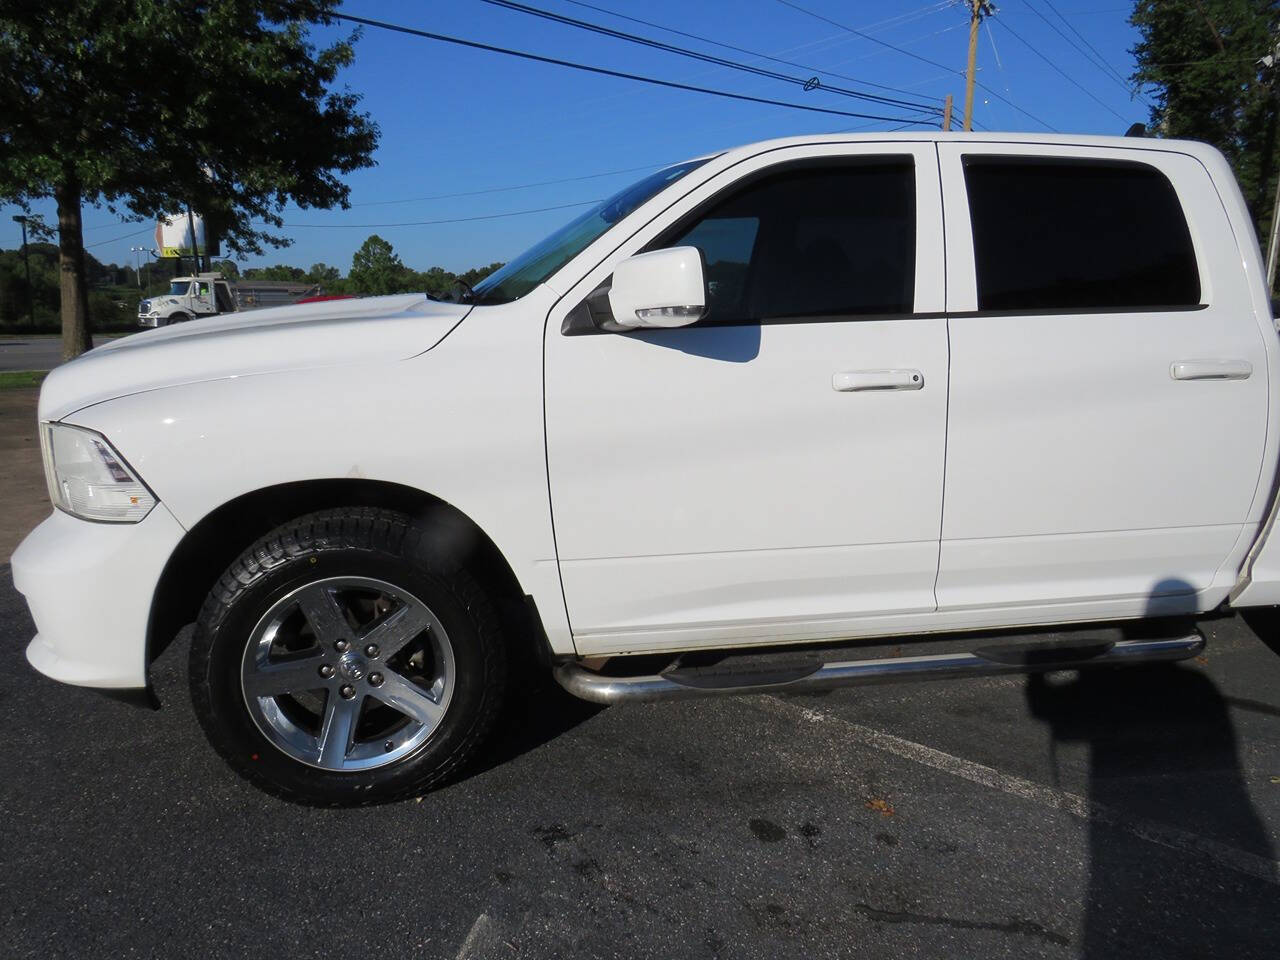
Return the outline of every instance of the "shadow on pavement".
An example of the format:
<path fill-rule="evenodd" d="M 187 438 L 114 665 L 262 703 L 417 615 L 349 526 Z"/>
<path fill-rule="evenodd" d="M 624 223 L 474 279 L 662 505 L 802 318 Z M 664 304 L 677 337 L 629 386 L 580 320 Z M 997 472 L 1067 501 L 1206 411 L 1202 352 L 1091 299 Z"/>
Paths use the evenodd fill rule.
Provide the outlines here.
<path fill-rule="evenodd" d="M 1268 834 L 1248 795 L 1228 701 L 1209 677 L 1192 666 L 1164 665 L 1116 670 L 1085 671 L 1066 683 L 1049 676 L 1029 677 L 1025 695 L 1032 715 L 1048 723 L 1054 744 L 1080 743 L 1088 745 L 1088 798 L 1096 811 L 1089 819 L 1089 872 L 1080 956 L 1090 958 L 1126 956 L 1275 956 L 1270 923 L 1280 892 L 1273 872 L 1271 881 L 1257 876 L 1275 856 Z M 1261 922 L 1252 926 L 1237 923 L 1253 910 Z M 1156 824 L 1154 831 L 1144 831 L 1143 824 Z"/>
<path fill-rule="evenodd" d="M 605 708 L 570 695 L 553 680 L 545 670 L 531 670 L 528 685 L 514 684 L 494 734 L 480 752 L 459 774 L 457 783 L 509 762 L 554 740 L 591 718 Z"/>

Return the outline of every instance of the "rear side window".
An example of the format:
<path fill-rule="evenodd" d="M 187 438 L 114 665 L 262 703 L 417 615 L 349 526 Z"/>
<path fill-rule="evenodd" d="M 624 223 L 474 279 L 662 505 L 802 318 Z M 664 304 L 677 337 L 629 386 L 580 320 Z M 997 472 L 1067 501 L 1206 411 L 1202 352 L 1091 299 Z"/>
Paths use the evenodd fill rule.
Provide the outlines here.
<path fill-rule="evenodd" d="M 1142 163 L 966 156 L 964 169 L 972 222 L 979 310 L 1146 309 L 1199 305 L 1200 279 L 1189 229 L 1172 183 L 1157 169 Z"/>
<path fill-rule="evenodd" d="M 910 157 L 880 157 L 868 162 L 807 165 L 771 174 L 734 190 L 654 242 L 649 249 L 685 245 L 701 249 L 706 267 L 710 309 L 705 324 L 910 313 L 913 309 L 915 264 L 914 168 Z"/>

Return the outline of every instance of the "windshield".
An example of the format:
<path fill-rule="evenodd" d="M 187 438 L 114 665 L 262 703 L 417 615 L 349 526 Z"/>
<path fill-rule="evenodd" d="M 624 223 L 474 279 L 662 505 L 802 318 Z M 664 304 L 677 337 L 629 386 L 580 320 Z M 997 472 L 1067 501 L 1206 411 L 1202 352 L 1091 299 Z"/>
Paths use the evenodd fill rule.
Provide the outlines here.
<path fill-rule="evenodd" d="M 498 304 L 510 302 L 527 294 L 622 219 L 665 188 L 704 163 L 708 157 L 665 168 L 635 183 L 589 210 L 475 285 L 473 302 L 479 304 Z"/>
<path fill-rule="evenodd" d="M 185 296 L 189 288 L 189 281 L 172 281 L 170 286 L 169 293 L 170 296 Z"/>

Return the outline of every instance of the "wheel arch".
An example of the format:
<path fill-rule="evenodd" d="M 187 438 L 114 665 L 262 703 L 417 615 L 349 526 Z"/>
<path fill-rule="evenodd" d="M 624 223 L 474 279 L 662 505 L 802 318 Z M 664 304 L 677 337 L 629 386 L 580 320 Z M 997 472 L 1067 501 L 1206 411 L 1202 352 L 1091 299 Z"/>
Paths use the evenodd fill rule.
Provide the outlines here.
<path fill-rule="evenodd" d="M 270 486 L 242 494 L 210 511 L 186 533 L 164 567 L 153 596 L 146 638 L 146 665 L 149 677 L 151 665 L 167 649 L 181 629 L 195 620 L 206 595 L 223 571 L 249 546 L 272 529 L 305 514 L 324 509 L 369 506 L 395 510 L 425 521 L 447 538 L 461 563 L 491 592 L 499 611 L 505 635 L 514 642 L 515 652 L 525 654 L 540 663 L 551 663 L 550 647 L 533 598 L 524 593 L 508 561 L 490 537 L 474 521 L 452 505 L 419 489 L 391 482 L 351 478 L 300 481 Z"/>

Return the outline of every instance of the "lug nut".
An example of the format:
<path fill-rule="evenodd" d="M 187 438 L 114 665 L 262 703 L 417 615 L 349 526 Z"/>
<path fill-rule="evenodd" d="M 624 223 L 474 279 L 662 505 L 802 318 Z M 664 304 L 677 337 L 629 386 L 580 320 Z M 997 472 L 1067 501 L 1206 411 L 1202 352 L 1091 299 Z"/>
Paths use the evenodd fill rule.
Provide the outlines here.
<path fill-rule="evenodd" d="M 336 650 L 341 653 L 347 651 L 350 645 L 348 641 L 344 639 L 341 639 L 336 641 L 334 645 Z"/>
<path fill-rule="evenodd" d="M 373 686 L 378 686 L 382 684 L 384 680 L 384 678 L 382 674 L 378 672 L 374 672 L 369 675 L 369 683 Z"/>
<path fill-rule="evenodd" d="M 350 699 L 354 697 L 355 691 L 355 687 L 349 684 L 345 684 L 340 689 L 341 696 L 346 699 Z"/>
<path fill-rule="evenodd" d="M 384 743 L 384 749 L 389 752 L 394 749 L 394 741 L 389 740 Z"/>
<path fill-rule="evenodd" d="M 335 673 L 334 667 L 328 664 L 322 664 L 319 668 L 319 675 L 324 679 L 331 679 Z"/>
<path fill-rule="evenodd" d="M 365 646 L 364 651 L 365 655 L 371 658 L 378 657 L 379 649 L 376 644 L 371 643 Z"/>

